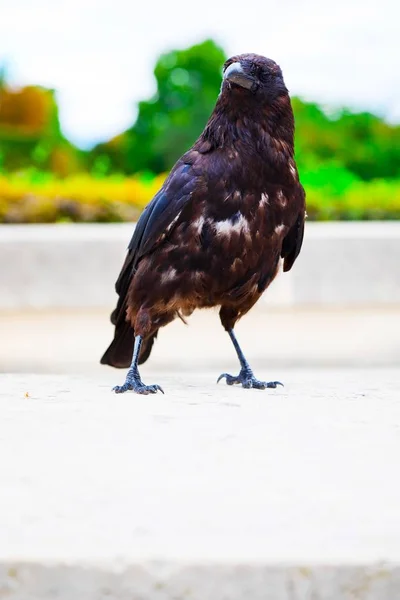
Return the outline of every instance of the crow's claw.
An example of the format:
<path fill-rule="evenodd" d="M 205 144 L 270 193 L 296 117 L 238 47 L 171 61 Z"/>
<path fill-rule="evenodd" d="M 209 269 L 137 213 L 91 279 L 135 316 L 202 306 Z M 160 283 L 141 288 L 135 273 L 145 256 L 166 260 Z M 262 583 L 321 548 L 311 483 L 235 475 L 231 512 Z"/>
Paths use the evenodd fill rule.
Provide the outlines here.
<path fill-rule="evenodd" d="M 116 393 L 123 393 L 129 390 L 136 392 L 134 393 L 145 395 L 157 393 L 157 391 L 161 391 L 164 395 L 163 389 L 157 384 L 151 385 L 147 385 L 143 384 L 140 380 L 128 380 L 121 386 L 115 386 L 112 390 Z"/>
<path fill-rule="evenodd" d="M 224 373 L 219 376 L 217 383 L 222 379 L 225 378 L 228 385 L 241 384 L 243 388 L 249 389 L 250 388 L 258 389 L 275 388 L 279 385 L 282 386 L 284 385 L 278 381 L 266 382 L 260 381 L 255 378 L 252 372 L 241 370 L 238 376 L 233 376 L 227 373 Z"/>
<path fill-rule="evenodd" d="M 237 377 L 235 377 L 227 373 L 224 373 L 220 375 L 217 380 L 217 383 L 219 383 L 221 379 L 225 378 L 226 380 L 227 385 L 232 385 L 240 383 L 239 378 Z"/>

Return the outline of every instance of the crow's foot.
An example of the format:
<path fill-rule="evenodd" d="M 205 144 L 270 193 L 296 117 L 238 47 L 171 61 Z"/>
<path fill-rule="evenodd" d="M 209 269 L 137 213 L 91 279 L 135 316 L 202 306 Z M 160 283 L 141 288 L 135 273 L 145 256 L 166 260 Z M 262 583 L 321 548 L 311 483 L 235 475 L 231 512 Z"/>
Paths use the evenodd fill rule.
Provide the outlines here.
<path fill-rule="evenodd" d="M 279 385 L 282 386 L 284 385 L 278 381 L 266 382 L 257 380 L 252 372 L 252 371 L 242 369 L 238 376 L 233 376 L 227 373 L 224 373 L 219 376 L 217 383 L 222 379 L 225 378 L 228 385 L 241 384 L 243 388 L 249 389 L 250 388 L 258 389 L 275 388 Z"/>
<path fill-rule="evenodd" d="M 146 385 L 138 378 L 128 378 L 122 386 L 115 386 L 112 390 L 116 393 L 123 393 L 129 390 L 133 391 L 136 393 L 144 395 L 157 393 L 158 390 L 164 393 L 163 389 L 157 384 L 151 385 Z"/>

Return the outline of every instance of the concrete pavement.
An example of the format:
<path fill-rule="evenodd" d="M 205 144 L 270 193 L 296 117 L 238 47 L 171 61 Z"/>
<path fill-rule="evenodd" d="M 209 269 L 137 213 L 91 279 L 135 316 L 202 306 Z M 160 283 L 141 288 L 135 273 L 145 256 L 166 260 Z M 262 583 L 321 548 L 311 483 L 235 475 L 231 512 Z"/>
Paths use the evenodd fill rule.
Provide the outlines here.
<path fill-rule="evenodd" d="M 217 600 L 394 600 L 400 596 L 400 373 L 398 369 L 285 369 L 285 373 L 258 369 L 257 376 L 284 377 L 286 388 L 265 391 L 247 390 L 215 384 L 216 368 L 165 373 L 150 365 L 142 370 L 146 383 L 163 383 L 165 396 L 112 395 L 110 389 L 116 380 L 116 371 L 107 370 L 91 375 L 2 375 L 0 393 L 0 597 L 9 600 L 132 600 Z"/>

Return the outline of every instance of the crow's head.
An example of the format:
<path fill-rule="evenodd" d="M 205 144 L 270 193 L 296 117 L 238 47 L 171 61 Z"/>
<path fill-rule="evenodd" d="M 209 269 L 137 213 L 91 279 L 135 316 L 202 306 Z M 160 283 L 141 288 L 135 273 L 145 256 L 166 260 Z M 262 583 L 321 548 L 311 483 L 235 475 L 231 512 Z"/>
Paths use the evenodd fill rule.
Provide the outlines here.
<path fill-rule="evenodd" d="M 254 164 L 254 156 L 262 154 L 269 157 L 269 163 L 280 164 L 294 153 L 294 118 L 288 91 L 285 85 L 280 67 L 272 60 L 256 54 L 242 54 L 231 57 L 224 65 L 221 90 L 214 109 L 196 148 L 204 153 L 216 148 L 233 147 L 245 147 L 247 154 L 252 153 Z"/>
<path fill-rule="evenodd" d="M 273 102 L 277 97 L 288 94 L 287 89 L 284 83 L 282 72 L 279 66 L 272 60 L 256 54 L 243 54 L 232 57 L 225 62 L 223 72 L 222 92 L 226 94 L 229 93 L 236 97 L 241 96 L 242 100 L 249 99 L 249 96 L 253 96 L 255 101 L 263 103 L 268 102 Z"/>

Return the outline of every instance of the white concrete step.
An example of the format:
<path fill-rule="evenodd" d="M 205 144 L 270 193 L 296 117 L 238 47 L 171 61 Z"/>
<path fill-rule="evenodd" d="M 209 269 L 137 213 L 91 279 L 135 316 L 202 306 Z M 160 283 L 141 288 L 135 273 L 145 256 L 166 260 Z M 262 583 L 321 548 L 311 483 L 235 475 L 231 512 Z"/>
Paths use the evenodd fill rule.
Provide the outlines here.
<path fill-rule="evenodd" d="M 124 259 L 126 250 L 134 229 L 133 223 L 112 224 L 0 225 L 0 254 L 1 266 L 0 289 L 0 309 L 109 308 L 115 303 L 114 285 Z M 391 306 L 400 304 L 400 271 L 399 267 L 400 245 L 400 222 L 345 222 L 341 223 L 307 223 L 302 251 L 291 272 L 280 275 L 262 298 L 269 306 L 290 307 L 309 305 L 324 307 L 334 306 Z"/>

